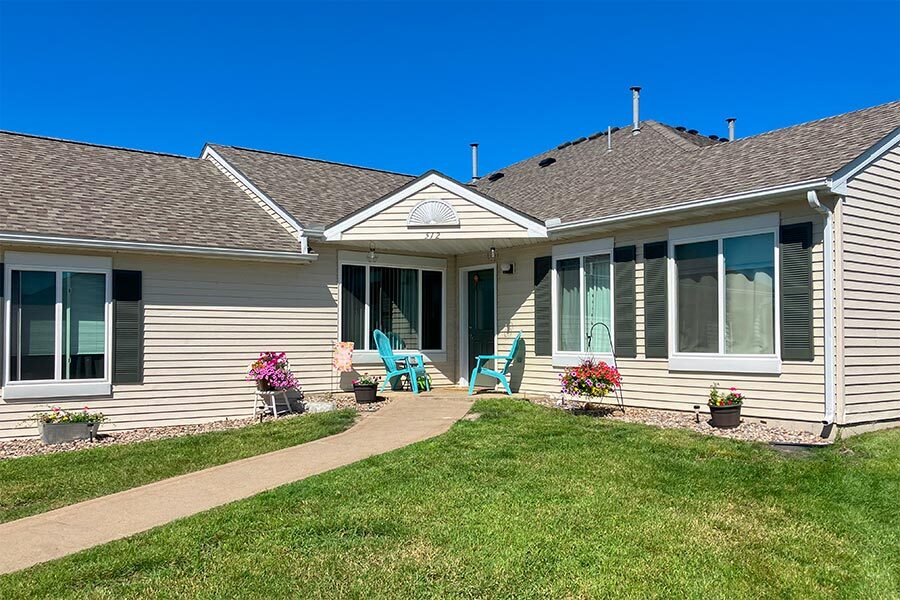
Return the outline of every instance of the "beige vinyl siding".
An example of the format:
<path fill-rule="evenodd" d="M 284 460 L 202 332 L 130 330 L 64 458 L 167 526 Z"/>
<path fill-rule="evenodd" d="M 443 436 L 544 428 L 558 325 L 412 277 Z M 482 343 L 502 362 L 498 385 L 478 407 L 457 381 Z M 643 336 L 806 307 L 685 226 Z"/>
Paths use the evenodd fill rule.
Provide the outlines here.
<path fill-rule="evenodd" d="M 238 187 L 273 219 L 295 237 L 299 237 L 300 233 L 296 228 L 282 217 L 273 209 L 271 205 L 258 196 L 255 192 L 245 185 L 238 179 L 223 165 L 211 156 L 206 158 L 226 177 Z"/>
<path fill-rule="evenodd" d="M 842 207 L 843 340 L 844 421 L 849 424 L 900 418 L 900 147 L 895 147 L 854 177 L 849 183 Z"/>
<path fill-rule="evenodd" d="M 114 385 L 112 398 L 82 398 L 0 402 L 0 438 L 21 437 L 35 434 L 33 424 L 23 425 L 23 420 L 51 404 L 78 409 L 86 404 L 111 418 L 103 427 L 107 431 L 148 426 L 163 426 L 251 416 L 254 396 L 252 384 L 243 380 L 248 364 L 263 350 L 284 350 L 306 393 L 328 392 L 339 387 L 348 388 L 353 373 L 338 377 L 331 369 L 332 342 L 338 337 L 338 279 L 337 248 L 319 247 L 319 259 L 308 265 L 301 265 L 225 260 L 209 260 L 146 255 L 116 254 L 113 258 L 114 269 L 135 269 L 143 272 L 143 296 L 145 308 L 144 381 L 139 385 Z M 448 352 L 428 368 L 437 385 L 455 384 L 455 358 L 456 292 L 454 260 L 449 260 L 447 278 Z M 381 363 L 358 367 L 374 374 L 384 374 Z"/>
<path fill-rule="evenodd" d="M 814 319 L 815 359 L 811 362 L 783 362 L 782 375 L 722 374 L 706 374 L 669 371 L 667 359 L 648 359 L 644 357 L 643 270 L 643 243 L 668 239 L 667 227 L 617 232 L 597 237 L 614 236 L 616 246 L 636 244 L 636 315 L 638 356 L 634 359 L 619 359 L 619 366 L 623 376 L 625 405 L 691 411 L 694 405 L 705 403 L 711 383 L 737 387 L 749 397 L 743 413 L 750 417 L 799 421 L 814 423 L 821 421 L 824 408 L 824 366 L 822 221 L 806 205 L 804 198 L 779 207 L 756 211 L 760 213 L 780 210 L 783 223 L 812 221 L 814 225 Z M 526 358 L 521 380 L 522 391 L 554 394 L 559 392 L 558 376 L 562 369 L 552 365 L 551 357 L 535 357 L 532 344 L 534 329 L 533 261 L 535 257 L 551 255 L 550 244 L 538 247 L 502 250 L 497 262 L 516 262 L 516 270 L 514 275 L 498 275 L 498 350 L 505 353 L 517 331 L 524 331 Z M 483 255 L 459 258 L 459 266 L 484 262 Z"/>
<path fill-rule="evenodd" d="M 347 241 L 360 240 L 388 240 L 399 241 L 424 239 L 427 232 L 439 232 L 441 240 L 464 239 L 475 237 L 511 237 L 524 238 L 529 236 L 527 229 L 452 193 L 437 185 L 433 184 L 343 232 L 342 239 Z M 424 200 L 440 200 L 452 206 L 459 218 L 459 226 L 447 226 L 430 229 L 425 227 L 408 227 L 407 222 L 410 210 Z"/>

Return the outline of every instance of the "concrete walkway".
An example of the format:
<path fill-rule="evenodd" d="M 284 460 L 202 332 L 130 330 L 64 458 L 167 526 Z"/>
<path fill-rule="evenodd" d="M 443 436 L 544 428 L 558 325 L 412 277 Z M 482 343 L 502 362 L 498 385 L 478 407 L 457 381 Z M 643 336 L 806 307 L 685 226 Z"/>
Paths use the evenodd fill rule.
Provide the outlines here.
<path fill-rule="evenodd" d="M 438 396 L 433 393 L 414 398 L 409 394 L 400 395 L 384 408 L 367 416 L 345 432 L 300 445 L 168 479 L 0 525 L 0 574 L 14 571 L 114 540 L 126 537 L 217 506 L 252 496 L 264 491 L 432 437 L 444 432 L 470 409 L 471 401 L 461 394 L 442 394 Z"/>

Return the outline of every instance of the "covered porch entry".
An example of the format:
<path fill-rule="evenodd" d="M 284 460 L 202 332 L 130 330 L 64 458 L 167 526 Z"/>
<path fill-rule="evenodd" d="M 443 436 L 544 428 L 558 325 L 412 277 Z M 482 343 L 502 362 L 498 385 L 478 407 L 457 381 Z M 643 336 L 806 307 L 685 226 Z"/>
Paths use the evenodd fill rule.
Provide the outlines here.
<path fill-rule="evenodd" d="M 382 373 L 383 369 L 373 338 L 374 330 L 385 332 L 396 354 L 421 355 L 434 385 L 440 386 L 468 386 L 476 355 L 505 353 L 509 348 L 497 346 L 498 335 L 507 324 L 498 321 L 498 294 L 503 276 L 530 265 L 516 265 L 515 249 L 547 241 L 544 224 L 504 206 L 440 174 L 432 173 L 326 231 L 326 240 L 338 246 L 339 304 L 339 340 L 354 342 L 354 372 Z M 475 384 L 493 387 L 497 381 L 485 378 Z"/>

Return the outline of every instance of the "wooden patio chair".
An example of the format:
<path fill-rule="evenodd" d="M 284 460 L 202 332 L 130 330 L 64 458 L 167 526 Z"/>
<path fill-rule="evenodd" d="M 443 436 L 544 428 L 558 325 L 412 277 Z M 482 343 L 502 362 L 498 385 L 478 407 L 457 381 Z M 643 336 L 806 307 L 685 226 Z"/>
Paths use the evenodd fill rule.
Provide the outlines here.
<path fill-rule="evenodd" d="M 424 381 L 426 391 L 430 391 L 430 381 L 425 369 L 424 357 L 420 354 L 407 354 L 399 355 L 395 354 L 387 337 L 384 333 L 376 329 L 373 334 L 377 349 L 386 369 L 386 375 L 379 391 L 383 391 L 390 381 L 392 388 L 404 375 L 408 378 L 412 391 L 416 396 L 419 392 L 418 380 L 421 376 Z"/>
<path fill-rule="evenodd" d="M 504 387 L 508 395 L 512 394 L 508 380 L 508 373 L 510 368 L 515 361 L 521 342 L 522 332 L 520 331 L 515 338 L 507 355 L 480 355 L 476 357 L 476 365 L 472 372 L 470 379 L 469 392 L 469 396 L 474 394 L 475 383 L 477 375 L 486 375 L 497 379 Z M 490 360 L 498 361 L 506 361 L 500 370 L 496 369 L 499 364 L 495 364 L 495 369 L 487 369 L 484 365 Z"/>

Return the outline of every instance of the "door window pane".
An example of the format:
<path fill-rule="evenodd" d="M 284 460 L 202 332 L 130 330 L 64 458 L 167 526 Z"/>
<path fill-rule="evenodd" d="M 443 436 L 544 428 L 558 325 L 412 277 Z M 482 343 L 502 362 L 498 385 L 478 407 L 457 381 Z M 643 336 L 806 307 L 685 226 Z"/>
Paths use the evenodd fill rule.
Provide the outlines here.
<path fill-rule="evenodd" d="M 581 351 L 580 294 L 580 258 L 558 260 L 556 266 L 558 285 L 558 351 Z"/>
<path fill-rule="evenodd" d="M 725 269 L 725 352 L 731 354 L 774 354 L 775 349 L 774 280 L 774 233 L 763 234 L 724 239 L 723 246 Z"/>
<path fill-rule="evenodd" d="M 55 330 L 56 276 L 55 272 L 29 271 L 11 271 L 11 314 L 10 381 L 50 380 L 55 378 Z"/>
<path fill-rule="evenodd" d="M 363 349 L 366 335 L 365 309 L 366 271 L 365 266 L 349 265 L 342 265 L 341 326 L 341 341 L 354 342 L 355 349 Z"/>
<path fill-rule="evenodd" d="M 714 240 L 680 245 L 675 247 L 675 256 L 677 291 L 677 331 L 679 352 L 718 353 L 718 242 Z"/>
<path fill-rule="evenodd" d="M 380 330 L 387 336 L 393 349 L 397 350 L 417 348 L 419 327 L 418 322 L 419 300 L 418 295 L 418 271 L 413 269 L 403 269 L 383 267 L 371 267 L 370 272 L 370 331 Z M 370 342 L 370 348 L 376 348 L 373 333 Z"/>
<path fill-rule="evenodd" d="M 443 297 L 442 284 L 442 273 L 437 271 L 422 271 L 422 350 L 436 350 L 442 348 L 442 301 Z"/>
<path fill-rule="evenodd" d="M 62 353 L 63 379 L 104 379 L 106 276 L 102 274 L 64 272 L 62 276 L 62 326 L 63 346 Z"/>
<path fill-rule="evenodd" d="M 610 327 L 611 305 L 610 282 L 610 258 L 607 254 L 600 256 L 588 256 L 584 258 L 585 297 L 584 301 L 585 323 L 585 331 L 586 351 L 593 352 L 611 352 L 610 333 L 612 329 L 606 330 Z"/>

